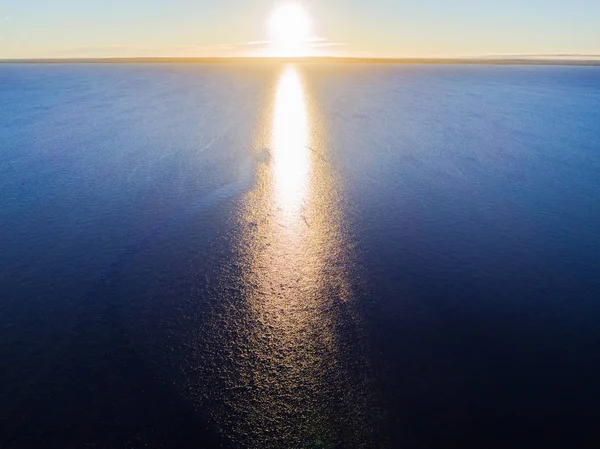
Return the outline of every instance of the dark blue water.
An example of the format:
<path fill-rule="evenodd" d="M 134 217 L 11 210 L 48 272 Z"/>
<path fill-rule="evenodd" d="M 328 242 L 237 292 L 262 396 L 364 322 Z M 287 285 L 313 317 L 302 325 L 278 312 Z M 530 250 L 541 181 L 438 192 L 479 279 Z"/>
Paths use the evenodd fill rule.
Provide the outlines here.
<path fill-rule="evenodd" d="M 321 65 L 292 66 L 210 65 L 0 65 L 0 448 L 203 448 L 220 447 L 369 448 L 596 447 L 600 442 L 600 305 L 600 68 L 564 67 Z"/>

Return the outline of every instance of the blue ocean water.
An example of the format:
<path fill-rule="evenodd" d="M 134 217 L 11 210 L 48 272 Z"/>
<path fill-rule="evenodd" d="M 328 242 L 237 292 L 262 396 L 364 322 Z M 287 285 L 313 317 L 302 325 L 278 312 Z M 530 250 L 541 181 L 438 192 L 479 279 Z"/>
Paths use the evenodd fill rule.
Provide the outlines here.
<path fill-rule="evenodd" d="M 600 351 L 600 67 L 359 65 L 203 65 L 1 64 L 0 69 L 0 361 L 0 446 L 9 448 L 254 447 L 345 448 L 522 447 L 589 447 L 599 443 Z"/>

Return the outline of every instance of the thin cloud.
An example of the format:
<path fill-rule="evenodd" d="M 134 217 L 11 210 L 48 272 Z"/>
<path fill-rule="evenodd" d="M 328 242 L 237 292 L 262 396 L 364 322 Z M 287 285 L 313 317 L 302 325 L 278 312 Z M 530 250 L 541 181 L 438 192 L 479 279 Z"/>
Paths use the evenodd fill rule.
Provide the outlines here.
<path fill-rule="evenodd" d="M 268 55 L 275 43 L 269 40 L 261 40 L 257 41 L 251 41 L 209 45 L 188 45 L 153 47 L 147 47 L 124 45 L 89 46 L 58 50 L 53 52 L 54 57 L 92 58 L 131 57 L 221 57 L 258 56 Z M 324 55 L 324 49 L 345 46 L 349 44 L 328 41 L 325 37 L 313 37 L 305 41 L 309 52 L 313 51 L 315 55 Z"/>
<path fill-rule="evenodd" d="M 218 44 L 214 46 L 217 48 L 228 49 L 242 47 L 260 46 L 267 45 L 268 45 L 272 42 L 268 41 L 249 41 L 247 42 L 243 42 L 224 44 Z"/>
<path fill-rule="evenodd" d="M 566 59 L 600 59 L 600 54 L 588 53 L 523 53 L 521 54 L 490 54 L 474 56 L 470 56 L 472 57 L 488 59 L 533 59 L 531 60 L 540 59 Z"/>
<path fill-rule="evenodd" d="M 271 55 L 270 51 L 276 46 L 276 42 L 271 40 L 260 40 L 256 41 L 249 41 L 223 44 L 219 44 L 214 46 L 215 49 L 237 52 L 236 56 L 258 56 Z M 325 48 L 345 46 L 349 44 L 345 43 L 339 42 L 330 42 L 326 37 L 312 37 L 304 40 L 308 50 L 317 50 Z M 323 53 L 315 53 L 320 55 Z M 249 52 L 245 51 L 247 48 Z"/>
<path fill-rule="evenodd" d="M 251 41 L 217 45 L 217 47 L 222 48 L 233 48 L 237 47 L 258 46 L 272 45 L 276 43 L 271 40 L 259 40 L 257 41 Z M 309 38 L 303 41 L 311 44 L 316 43 L 326 42 L 328 40 L 323 37 L 315 37 Z"/>
<path fill-rule="evenodd" d="M 311 45 L 314 47 L 320 48 L 325 47 L 334 47 L 345 46 L 349 45 L 349 43 L 335 42 L 324 42 L 322 43 L 318 43 Z"/>

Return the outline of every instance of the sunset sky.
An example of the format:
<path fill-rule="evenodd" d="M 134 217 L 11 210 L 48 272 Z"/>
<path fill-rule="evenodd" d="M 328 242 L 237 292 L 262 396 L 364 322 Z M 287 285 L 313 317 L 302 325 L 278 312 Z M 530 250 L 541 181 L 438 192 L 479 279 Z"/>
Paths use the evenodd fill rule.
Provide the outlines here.
<path fill-rule="evenodd" d="M 437 57 L 575 54 L 586 56 L 600 54 L 600 0 L 299 0 L 295 1 L 255 0 L 2 0 L 0 4 L 0 58 L 34 58 L 163 56 L 250 56 L 275 54 L 271 18 L 281 4 L 296 3 L 304 10 L 309 22 L 302 53 L 314 55 L 385 57 Z"/>

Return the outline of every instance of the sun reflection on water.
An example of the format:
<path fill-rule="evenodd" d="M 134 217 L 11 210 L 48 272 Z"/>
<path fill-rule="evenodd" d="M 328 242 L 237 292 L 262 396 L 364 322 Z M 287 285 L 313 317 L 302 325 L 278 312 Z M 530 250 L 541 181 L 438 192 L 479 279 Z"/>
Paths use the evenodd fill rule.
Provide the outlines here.
<path fill-rule="evenodd" d="M 281 208 L 287 213 L 297 213 L 306 199 L 307 193 L 310 164 L 310 156 L 308 148 L 308 121 L 306 103 L 304 96 L 304 89 L 298 73 L 293 67 L 288 67 L 283 73 L 279 81 L 276 96 L 274 114 L 272 142 L 273 172 L 275 180 L 275 193 Z"/>
<path fill-rule="evenodd" d="M 214 369 L 219 381 L 214 388 L 219 403 L 225 404 L 219 411 L 216 418 L 226 434 L 240 447 L 337 447 L 342 440 L 360 448 L 366 403 L 361 398 L 364 390 L 363 369 L 358 369 L 361 358 L 349 303 L 352 293 L 351 259 L 331 167 L 324 156 L 316 157 L 313 148 L 323 148 L 322 137 L 317 135 L 318 121 L 302 72 L 294 66 L 287 66 L 282 71 L 274 88 L 271 106 L 267 108 L 257 139 L 257 148 L 267 148 L 269 155 L 258 168 L 256 187 L 247 194 L 240 210 L 235 282 L 226 276 L 228 305 L 224 306 L 212 328 L 214 351 L 224 356 Z"/>

